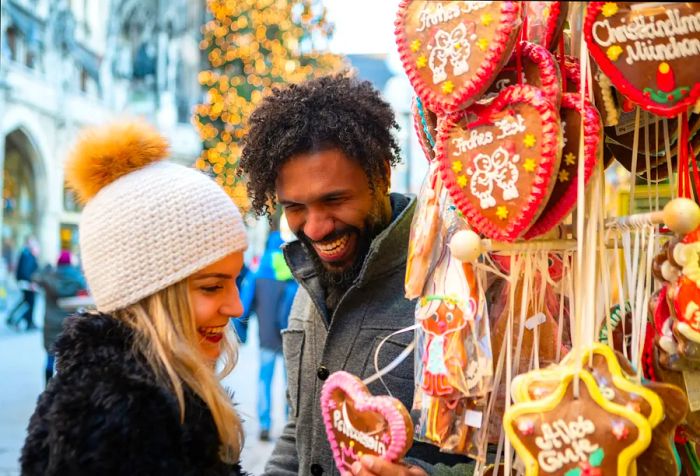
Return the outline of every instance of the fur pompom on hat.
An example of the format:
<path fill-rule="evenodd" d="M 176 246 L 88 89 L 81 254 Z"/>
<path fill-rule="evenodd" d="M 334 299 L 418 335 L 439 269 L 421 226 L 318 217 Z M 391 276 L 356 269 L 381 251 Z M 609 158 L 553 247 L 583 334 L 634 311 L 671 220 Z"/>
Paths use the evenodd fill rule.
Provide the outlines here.
<path fill-rule="evenodd" d="M 107 313 L 129 306 L 183 279 L 230 254 L 247 248 L 246 234 L 241 215 L 231 199 L 215 182 L 197 170 L 168 162 L 168 142 L 153 127 L 143 122 L 132 121 L 84 130 L 66 164 L 66 181 L 85 205 L 79 225 L 81 257 L 87 281 L 99 311 Z"/>

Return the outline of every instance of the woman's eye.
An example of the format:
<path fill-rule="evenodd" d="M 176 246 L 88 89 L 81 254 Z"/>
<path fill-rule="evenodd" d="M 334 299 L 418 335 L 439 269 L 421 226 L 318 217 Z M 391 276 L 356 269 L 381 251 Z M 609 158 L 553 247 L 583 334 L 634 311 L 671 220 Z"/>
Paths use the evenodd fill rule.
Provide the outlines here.
<path fill-rule="evenodd" d="M 454 318 L 454 317 L 452 313 L 448 313 L 447 312 L 446 317 L 447 322 L 452 322 Z"/>
<path fill-rule="evenodd" d="M 217 285 L 215 286 L 204 286 L 200 288 L 202 290 L 208 293 L 213 293 L 223 288 L 223 286 Z"/>

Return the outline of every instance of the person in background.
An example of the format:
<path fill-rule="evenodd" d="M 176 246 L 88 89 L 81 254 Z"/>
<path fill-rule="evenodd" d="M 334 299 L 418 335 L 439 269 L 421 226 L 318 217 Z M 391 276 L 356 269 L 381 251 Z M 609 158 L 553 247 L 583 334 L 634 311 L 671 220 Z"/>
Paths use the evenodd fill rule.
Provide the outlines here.
<path fill-rule="evenodd" d="M 264 441 L 270 440 L 272 383 L 277 359 L 282 360 L 282 344 L 281 333 L 287 326 L 288 318 L 297 285 L 284 259 L 281 247 L 284 242 L 279 231 L 271 231 L 268 236 L 265 250 L 261 258 L 258 269 L 245 280 L 241 293 L 242 296 L 253 295 L 251 305 L 245 307 L 244 315 L 256 314 L 258 319 L 260 368 L 259 372 L 257 409 L 260 428 L 259 440 Z"/>
<path fill-rule="evenodd" d="M 7 322 L 9 326 L 18 328 L 21 321 L 25 321 L 27 330 L 37 329 L 33 319 L 36 291 L 35 286 L 31 278 L 38 269 L 38 262 L 39 246 L 37 240 L 31 236 L 27 238 L 26 245 L 22 248 L 16 269 L 16 278 L 18 286 L 22 291 L 22 299 L 8 315 Z M 14 315 L 21 310 L 21 314 L 17 317 Z"/>
<path fill-rule="evenodd" d="M 86 311 L 67 318 L 55 345 L 57 371 L 40 397 L 30 421 L 20 460 L 22 476 L 97 475 L 106 476 L 165 475 L 234 476 L 242 473 L 238 460 L 243 446 L 243 428 L 231 398 L 219 381 L 236 365 L 236 342 L 229 332 L 229 320 L 243 312 L 235 282 L 242 266 L 248 237 L 240 213 L 229 196 L 213 180 L 195 169 L 168 162 L 168 143 L 151 125 L 138 121 L 86 130 L 66 165 L 67 184 L 77 192 L 84 206 L 79 227 L 81 262 L 97 311 Z"/>
<path fill-rule="evenodd" d="M 50 267 L 43 272 L 35 274 L 34 281 L 45 290 L 45 315 L 43 333 L 44 347 L 47 353 L 47 358 L 45 372 L 45 378 L 47 385 L 54 372 L 55 357 L 53 346 L 62 329 L 64 320 L 70 313 L 62 309 L 58 303 L 58 299 L 76 296 L 79 292 L 87 290 L 85 280 L 79 268 L 72 263 L 72 256 L 69 250 L 62 250 L 59 256 L 56 267 Z"/>

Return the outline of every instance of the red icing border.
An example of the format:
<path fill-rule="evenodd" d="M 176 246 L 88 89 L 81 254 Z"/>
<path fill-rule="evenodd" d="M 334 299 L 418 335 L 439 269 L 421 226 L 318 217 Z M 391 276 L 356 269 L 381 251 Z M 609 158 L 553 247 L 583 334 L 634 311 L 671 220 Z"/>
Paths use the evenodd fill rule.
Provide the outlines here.
<path fill-rule="evenodd" d="M 399 6 L 395 23 L 395 34 L 399 55 L 409 80 L 426 107 L 438 113 L 448 113 L 455 112 L 473 103 L 490 85 L 493 80 L 510 56 L 510 51 L 507 51 L 508 44 L 517 37 L 522 26 L 521 18 L 522 12 L 521 2 L 513 1 L 502 1 L 499 25 L 483 61 L 474 74 L 470 74 L 474 79 L 455 86 L 455 92 L 448 97 L 441 97 L 424 83 L 410 58 L 411 54 L 405 27 L 407 9 L 413 0 L 402 0 Z"/>
<path fill-rule="evenodd" d="M 548 2 L 541 2 L 550 4 L 550 13 L 547 24 L 546 32 L 542 46 L 549 50 L 551 50 L 554 45 L 553 42 L 554 36 L 556 32 L 559 21 L 559 17 L 561 13 L 561 1 L 550 1 Z"/>
<path fill-rule="evenodd" d="M 597 109 L 586 99 L 582 110 L 581 106 L 580 95 L 575 93 L 565 93 L 562 98 L 562 108 L 575 109 L 582 117 L 583 122 L 584 152 L 584 183 L 587 184 L 591 176 L 598 158 L 598 149 L 602 139 L 602 123 Z M 551 209 L 545 211 L 533 226 L 525 233 L 524 238 L 529 239 L 547 232 L 559 223 L 569 214 L 576 204 L 577 198 L 578 173 L 571 178 L 570 186 L 563 195 Z"/>
<path fill-rule="evenodd" d="M 519 43 L 522 50 L 522 55 L 528 57 L 530 61 L 538 65 L 540 72 L 540 77 L 542 84 L 541 89 L 546 98 L 556 107 L 560 106 L 562 93 L 561 80 L 561 76 L 558 65 L 552 53 L 543 46 L 527 41 L 523 41 Z"/>
<path fill-rule="evenodd" d="M 599 67 L 617 89 L 624 95 L 644 109 L 652 113 L 665 117 L 673 117 L 687 110 L 700 99 L 700 82 L 696 82 L 691 88 L 687 97 L 670 107 L 661 105 L 646 98 L 643 93 L 625 78 L 606 55 L 604 51 L 597 45 L 592 36 L 592 28 L 597 16 L 607 2 L 588 2 L 583 28 L 584 36 L 591 54 Z"/>
<path fill-rule="evenodd" d="M 473 207 L 455 180 L 451 172 L 445 144 L 451 131 L 469 112 L 445 116 L 438 131 L 438 137 L 436 143 L 436 157 L 439 162 L 440 174 L 455 204 L 465 216 L 471 225 L 487 237 L 502 241 L 513 241 L 521 236 L 532 224 L 534 219 L 544 206 L 549 191 L 549 184 L 554 174 L 554 166 L 559 150 L 558 144 L 559 132 L 559 117 L 554 107 L 545 97 L 540 89 L 528 85 L 507 87 L 496 97 L 490 105 L 479 111 L 479 117 L 487 117 L 492 113 L 499 112 L 514 103 L 527 103 L 540 113 L 542 128 L 542 160 L 533 183 L 538 184 L 529 191 L 527 203 L 516 220 L 511 221 L 505 231 L 493 225 L 491 221 L 482 215 L 477 208 Z"/>
<path fill-rule="evenodd" d="M 335 389 L 339 388 L 354 400 L 356 409 L 360 411 L 373 411 L 381 414 L 387 421 L 391 437 L 391 441 L 382 458 L 391 461 L 395 462 L 404 456 L 413 443 L 412 428 L 406 428 L 405 421 L 402 411 L 406 412 L 406 418 L 410 421 L 407 411 L 397 399 L 389 396 L 373 396 L 359 378 L 345 371 L 337 371 L 330 375 L 323 386 L 320 399 L 322 413 L 327 435 L 337 468 L 342 469 L 344 465 L 339 446 L 334 434 L 329 403 L 331 394 Z"/>

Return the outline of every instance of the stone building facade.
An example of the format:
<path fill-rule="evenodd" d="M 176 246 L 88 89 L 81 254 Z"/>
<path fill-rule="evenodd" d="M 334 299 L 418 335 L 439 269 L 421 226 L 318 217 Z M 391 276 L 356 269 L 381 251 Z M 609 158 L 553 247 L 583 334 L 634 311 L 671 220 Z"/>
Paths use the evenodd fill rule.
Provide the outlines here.
<path fill-rule="evenodd" d="M 29 235 L 37 236 L 42 248 L 41 262 L 53 262 L 62 246 L 77 250 L 77 229 L 79 207 L 64 186 L 63 164 L 79 129 L 87 125 L 98 124 L 123 115 L 146 117 L 170 138 L 174 159 L 191 164 L 201 151 L 199 137 L 189 122 L 193 105 L 203 100 L 197 76 L 203 62 L 198 46 L 206 13 L 205 0 L 3 0 L 0 5 L 0 154 L 2 202 L 0 224 L 4 255 L 15 254 Z"/>

